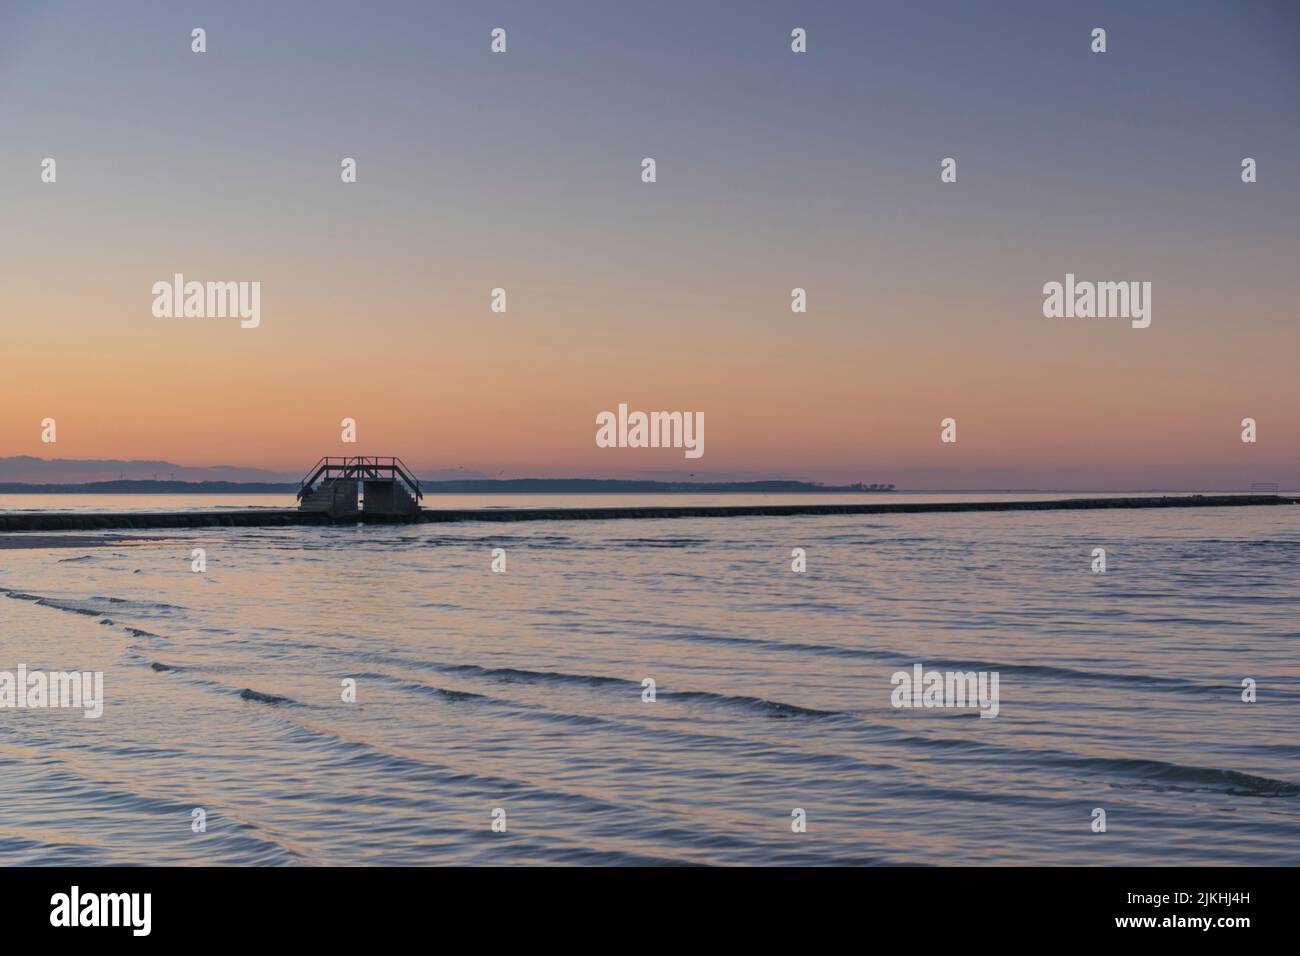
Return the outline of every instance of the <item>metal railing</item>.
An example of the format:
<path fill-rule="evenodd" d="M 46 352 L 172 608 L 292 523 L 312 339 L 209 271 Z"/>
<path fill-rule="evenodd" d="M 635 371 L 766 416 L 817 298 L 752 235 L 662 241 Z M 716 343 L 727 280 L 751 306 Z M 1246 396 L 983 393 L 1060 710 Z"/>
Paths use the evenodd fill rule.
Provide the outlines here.
<path fill-rule="evenodd" d="M 348 457 L 327 457 L 320 458 L 301 482 L 297 495 L 299 502 L 313 492 L 318 481 L 335 479 L 348 480 L 389 480 L 403 484 L 417 503 L 423 497 L 419 482 L 399 458 L 366 456 Z"/>

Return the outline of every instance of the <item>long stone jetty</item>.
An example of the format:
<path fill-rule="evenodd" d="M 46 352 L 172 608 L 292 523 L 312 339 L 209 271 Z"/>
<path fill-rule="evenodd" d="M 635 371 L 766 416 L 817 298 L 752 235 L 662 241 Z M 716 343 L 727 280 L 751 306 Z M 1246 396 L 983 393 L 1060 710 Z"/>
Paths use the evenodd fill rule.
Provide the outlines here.
<path fill-rule="evenodd" d="M 1299 504 L 1300 498 L 1269 494 L 1139 496 L 1034 500 L 954 501 L 891 503 L 814 503 L 613 507 L 547 508 L 420 509 L 416 514 L 398 516 L 360 512 L 337 519 L 325 513 L 291 509 L 252 509 L 215 511 L 63 513 L 42 512 L 0 513 L 0 532 L 94 531 L 120 529 L 172 529 L 225 527 L 264 527 L 401 523 L 553 521 L 788 516 L 858 515 L 1178 508 L 1261 507 Z"/>

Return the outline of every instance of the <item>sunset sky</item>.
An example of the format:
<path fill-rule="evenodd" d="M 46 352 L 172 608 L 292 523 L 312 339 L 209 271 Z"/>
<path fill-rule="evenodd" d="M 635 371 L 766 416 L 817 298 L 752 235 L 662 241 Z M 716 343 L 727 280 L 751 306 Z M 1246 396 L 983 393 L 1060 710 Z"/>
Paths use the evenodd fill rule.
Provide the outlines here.
<path fill-rule="evenodd" d="M 188 465 L 233 464 L 295 472 L 324 454 L 397 454 L 420 469 L 459 467 L 510 476 L 624 476 L 668 472 L 893 482 L 906 487 L 1225 488 L 1267 480 L 1300 487 L 1300 6 L 1289 3 L 430 3 L 168 3 L 6 2 L 0 9 L 0 296 L 5 361 L 0 379 L 0 456 L 164 459 Z M 1152 282 L 1153 324 L 1140 331 L 1121 319 L 1044 319 L 1042 286 L 1069 273 L 1086 280 Z M 180 271 L 187 279 L 261 282 L 261 327 L 241 330 L 237 319 L 154 318 L 151 285 Z M 596 448 L 595 416 L 624 402 L 636 409 L 704 412 L 707 452 Z M 341 418 L 358 420 L 359 443 L 340 443 Z M 958 420 L 958 443 L 939 443 L 942 418 Z M 808 54 L 790 52 L 791 28 L 808 30 Z M 942 158 L 957 158 L 958 182 L 939 183 Z M 507 29 L 508 53 L 489 52 L 490 30 Z M 1242 418 L 1258 420 L 1258 444 L 1240 442 Z M 658 183 L 641 183 L 641 158 L 657 159 Z M 1242 157 L 1257 159 L 1259 182 L 1241 183 Z M 808 313 L 790 312 L 794 286 L 808 289 Z M 358 183 L 339 181 L 344 156 L 358 160 Z M 489 311 L 492 288 L 507 289 L 508 313 Z M 1107 29 L 1108 52 L 1090 52 L 1092 28 Z M 43 418 L 57 419 L 58 444 L 41 443 Z M 206 28 L 208 52 L 191 53 L 192 28 Z M 42 158 L 57 160 L 57 183 L 40 181 Z"/>

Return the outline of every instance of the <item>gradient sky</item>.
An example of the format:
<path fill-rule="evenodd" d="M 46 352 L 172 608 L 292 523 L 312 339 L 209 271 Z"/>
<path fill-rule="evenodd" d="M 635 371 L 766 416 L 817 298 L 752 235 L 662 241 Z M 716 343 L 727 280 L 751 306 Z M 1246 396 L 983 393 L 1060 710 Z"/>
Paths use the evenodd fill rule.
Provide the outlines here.
<path fill-rule="evenodd" d="M 577 3 L 10 2 L 0 7 L 0 301 L 5 359 L 0 384 L 0 455 L 152 459 L 300 470 L 323 454 L 398 454 L 420 469 L 464 466 L 491 474 L 624 476 L 663 471 L 895 482 L 906 487 L 1222 488 L 1269 480 L 1300 487 L 1300 347 L 1296 285 L 1300 271 L 1300 5 L 1289 3 Z M 154 319 L 150 286 L 178 271 L 190 279 L 261 281 L 262 327 L 243 331 L 234 320 Z M 705 412 L 706 455 L 595 447 L 595 414 L 618 406 Z M 1082 279 L 1151 281 L 1154 323 L 1043 318 L 1041 286 L 1070 272 Z M 340 444 L 339 420 L 358 419 L 360 443 Z M 489 53 L 489 30 L 507 28 L 509 53 Z M 789 52 L 791 27 L 808 29 L 809 53 Z M 958 444 L 939 443 L 939 420 L 957 418 Z M 808 289 L 809 313 L 790 313 L 791 287 Z M 359 183 L 339 182 L 342 157 L 358 159 Z M 958 183 L 939 183 L 939 161 L 957 158 Z M 508 289 L 508 314 L 488 311 L 494 286 Z M 1259 183 L 1240 183 L 1243 156 L 1259 161 Z M 190 53 L 192 27 L 208 29 L 208 53 Z M 1259 444 L 1242 444 L 1239 422 L 1258 419 Z M 40 443 L 40 421 L 58 420 L 58 445 Z M 658 160 L 658 183 L 639 182 L 643 156 Z M 1109 52 L 1091 54 L 1089 32 L 1107 28 Z M 43 157 L 58 160 L 58 184 L 40 183 Z"/>

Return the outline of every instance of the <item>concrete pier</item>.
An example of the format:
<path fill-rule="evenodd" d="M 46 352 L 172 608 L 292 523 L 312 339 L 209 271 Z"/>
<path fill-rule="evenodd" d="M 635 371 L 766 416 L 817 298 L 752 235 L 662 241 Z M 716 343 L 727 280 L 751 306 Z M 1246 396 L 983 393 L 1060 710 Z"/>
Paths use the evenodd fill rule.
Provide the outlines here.
<path fill-rule="evenodd" d="M 419 482 L 398 457 L 325 457 L 320 459 L 300 484 L 297 494 L 300 511 L 323 513 L 334 519 L 354 518 L 360 510 L 370 519 L 388 519 L 411 520 L 419 515 L 422 493 Z M 359 487 L 361 491 L 360 508 L 358 493 Z"/>
<path fill-rule="evenodd" d="M 1264 507 L 1300 504 L 1300 498 L 1276 495 L 1250 495 L 1242 494 L 989 501 L 985 502 L 846 503 L 735 505 L 439 510 L 426 508 L 410 514 L 387 514 L 358 511 L 337 518 L 326 512 L 291 509 L 257 509 L 197 512 L 153 513 L 108 512 L 104 513 L 0 513 L 0 532 L 87 531 L 91 530 L 234 527 L 276 527 L 366 523 L 502 522 L 842 515 L 875 515 L 989 512 L 1231 507 Z"/>

